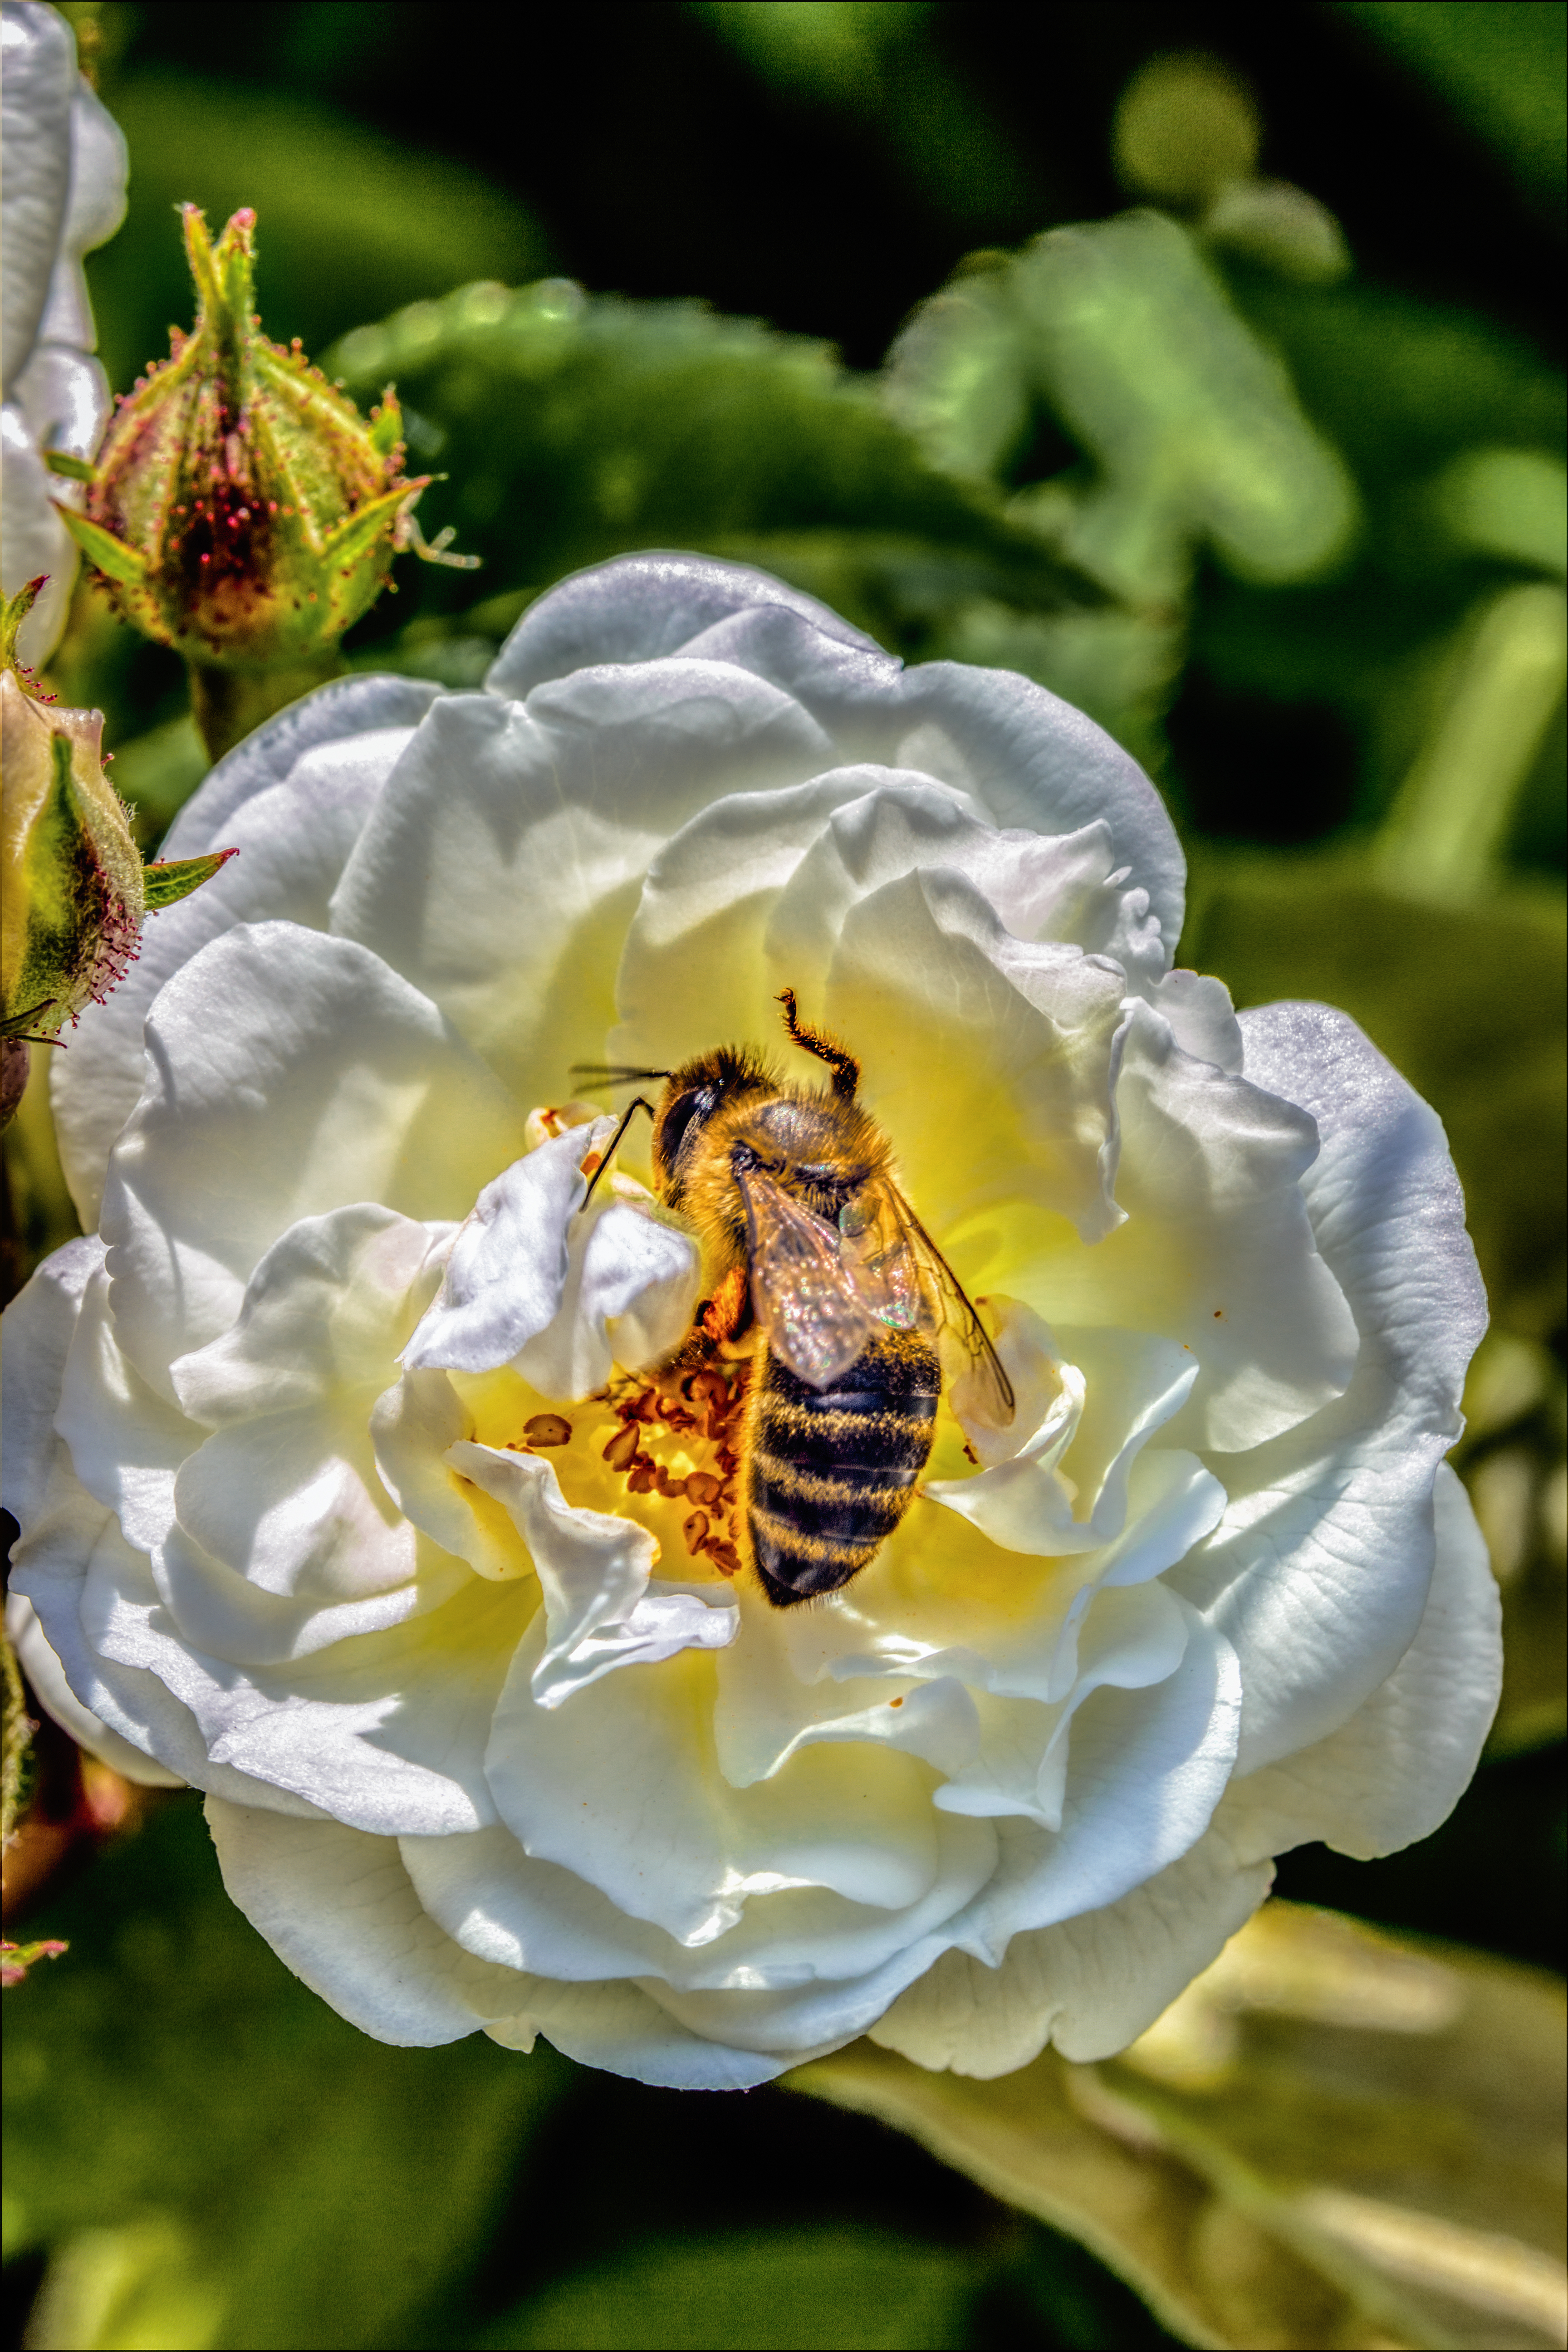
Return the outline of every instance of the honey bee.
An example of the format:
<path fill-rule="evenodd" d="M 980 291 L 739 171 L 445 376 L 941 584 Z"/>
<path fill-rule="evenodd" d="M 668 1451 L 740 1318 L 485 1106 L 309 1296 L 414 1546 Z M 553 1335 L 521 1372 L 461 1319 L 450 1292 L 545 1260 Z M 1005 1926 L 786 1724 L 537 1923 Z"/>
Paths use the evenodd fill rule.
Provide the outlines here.
<path fill-rule="evenodd" d="M 829 1037 L 801 1024 L 793 990 L 780 995 L 788 1038 L 832 1069 L 827 1093 L 783 1080 L 763 1056 L 748 1048 L 718 1047 L 670 1071 L 583 1068 L 574 1074 L 605 1084 L 665 1078 L 658 1104 L 640 1097 L 628 1108 L 588 1192 L 639 1108 L 653 1118 L 652 1167 L 658 1198 L 690 1221 L 701 1240 L 713 1290 L 674 1361 L 689 1365 L 754 1350 L 741 1432 L 738 1533 L 769 1601 L 783 1609 L 845 1587 L 867 1567 L 906 1513 L 931 1451 L 944 1375 L 938 1342 L 955 1339 L 976 1372 L 990 1416 L 1003 1425 L 1014 1418 L 1014 1391 L 975 1310 L 896 1182 L 890 1140 L 858 1100 L 859 1062 Z"/>

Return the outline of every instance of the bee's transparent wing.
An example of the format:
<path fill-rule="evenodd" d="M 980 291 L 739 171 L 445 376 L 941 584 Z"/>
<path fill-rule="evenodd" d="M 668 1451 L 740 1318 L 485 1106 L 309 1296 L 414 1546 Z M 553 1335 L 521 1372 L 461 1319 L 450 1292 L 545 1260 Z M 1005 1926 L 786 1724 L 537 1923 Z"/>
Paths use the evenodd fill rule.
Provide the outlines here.
<path fill-rule="evenodd" d="M 901 1255 L 882 1238 L 879 1252 L 900 1286 L 910 1277 L 904 1269 L 920 1269 L 914 1284 L 921 1301 L 920 1313 L 910 1319 L 952 1341 L 966 1355 L 985 1417 L 1000 1428 L 1013 1423 L 1016 1401 L 1008 1375 L 962 1285 L 901 1193 L 890 1183 L 881 1189 L 883 1202 L 877 1221 L 879 1236 L 894 1231 L 903 1244 Z"/>
<path fill-rule="evenodd" d="M 838 1231 L 807 1211 L 760 1170 L 736 1171 L 749 1224 L 752 1298 L 758 1320 L 768 1346 L 792 1371 L 815 1388 L 826 1388 L 862 1355 L 874 1329 L 874 1318 L 857 1292 L 841 1260 Z"/>
<path fill-rule="evenodd" d="M 902 1200 L 893 1186 L 879 1180 L 862 1188 L 841 1210 L 838 1223 L 842 1243 L 842 1261 L 850 1282 L 872 1317 L 894 1329 L 935 1331 L 937 1320 L 921 1276 L 921 1255 Z"/>

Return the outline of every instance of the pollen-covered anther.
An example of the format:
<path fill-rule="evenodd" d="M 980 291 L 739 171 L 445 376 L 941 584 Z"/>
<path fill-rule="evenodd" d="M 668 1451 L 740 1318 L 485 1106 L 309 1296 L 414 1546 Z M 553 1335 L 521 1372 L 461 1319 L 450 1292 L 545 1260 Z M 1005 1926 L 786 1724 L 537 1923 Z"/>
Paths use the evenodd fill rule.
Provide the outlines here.
<path fill-rule="evenodd" d="M 524 1436 L 530 1445 L 543 1448 L 560 1447 L 570 1444 L 573 1434 L 572 1423 L 563 1415 L 547 1412 L 532 1416 L 524 1425 Z"/>
<path fill-rule="evenodd" d="M 610 1406 L 620 1423 L 600 1448 L 606 1467 L 625 1480 L 627 1497 L 652 1497 L 691 1505 L 681 1523 L 681 1537 L 689 1556 L 705 1558 L 726 1578 L 741 1572 L 736 1482 L 738 1457 L 729 1444 L 744 1407 L 750 1366 L 742 1362 L 732 1367 L 733 1380 L 711 1368 L 683 1375 L 677 1391 L 661 1390 L 656 1381 L 632 1379 L 601 1392 L 593 1402 Z M 714 1445 L 711 1466 L 687 1467 L 694 1447 Z"/>
<path fill-rule="evenodd" d="M 618 1474 L 631 1469 L 638 1453 L 639 1438 L 636 1423 L 628 1422 L 610 1438 L 603 1450 L 604 1458 L 611 1469 Z"/>

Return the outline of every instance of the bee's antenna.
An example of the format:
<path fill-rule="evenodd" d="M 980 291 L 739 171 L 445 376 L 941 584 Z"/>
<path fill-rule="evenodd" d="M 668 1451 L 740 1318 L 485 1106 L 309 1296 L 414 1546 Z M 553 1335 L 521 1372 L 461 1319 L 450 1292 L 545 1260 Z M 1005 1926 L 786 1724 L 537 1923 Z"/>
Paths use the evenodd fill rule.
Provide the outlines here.
<path fill-rule="evenodd" d="M 833 1093 L 841 1098 L 854 1101 L 861 1071 L 858 1059 L 832 1042 L 825 1034 L 803 1026 L 798 1020 L 795 992 L 786 987 L 776 999 L 784 1009 L 784 1025 L 793 1044 L 830 1065 L 833 1070 Z"/>
<path fill-rule="evenodd" d="M 633 1118 L 639 1109 L 647 1111 L 652 1119 L 658 1118 L 655 1107 L 641 1097 L 634 1100 L 622 1116 L 613 1137 L 588 1181 L 587 1189 L 578 1213 L 584 1211 L 601 1176 L 611 1162 Z"/>
<path fill-rule="evenodd" d="M 575 1065 L 570 1067 L 568 1075 L 574 1078 L 584 1078 L 608 1085 L 615 1085 L 657 1079 L 667 1079 L 673 1074 L 669 1071 L 617 1066 Z"/>

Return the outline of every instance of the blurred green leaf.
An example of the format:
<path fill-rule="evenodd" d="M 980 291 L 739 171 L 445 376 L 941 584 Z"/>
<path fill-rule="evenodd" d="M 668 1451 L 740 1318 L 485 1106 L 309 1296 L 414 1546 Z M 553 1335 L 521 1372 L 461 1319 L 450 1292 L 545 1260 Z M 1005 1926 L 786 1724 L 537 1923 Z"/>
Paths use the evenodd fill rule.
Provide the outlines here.
<path fill-rule="evenodd" d="M 536 589 L 572 569 L 626 549 L 659 545 L 704 549 L 798 533 L 869 533 L 911 558 L 961 562 L 963 577 L 945 591 L 1009 594 L 1024 604 L 1060 603 L 1083 585 L 983 494 L 936 471 L 862 383 L 843 373 L 827 346 L 713 314 L 699 305 L 589 299 L 571 281 L 553 279 L 516 290 L 482 283 L 344 336 L 326 362 L 360 396 L 395 378 L 417 455 L 450 478 L 428 497 L 433 520 L 456 523 L 458 546 L 484 556 L 486 596 L 527 584 Z M 470 592 L 453 575 L 429 573 L 404 584 L 419 594 L 421 612 L 453 611 Z"/>
<path fill-rule="evenodd" d="M 1568 604 L 1558 587 L 1536 582 L 1510 587 L 1475 610 L 1447 660 L 1431 721 L 1380 827 L 1373 857 L 1394 888 L 1469 898 L 1499 866 L 1515 824 L 1516 806 L 1546 743 L 1568 679 Z"/>
<path fill-rule="evenodd" d="M 925 0 L 687 0 L 686 11 L 788 102 L 854 124 L 861 141 L 875 140 L 896 174 L 931 209 L 975 226 L 999 215 L 1039 214 L 1042 193 L 1028 143 L 1008 133 L 988 93 L 974 84 L 942 34 L 942 14 Z"/>
<path fill-rule="evenodd" d="M 139 839 L 154 840 L 164 831 L 185 801 L 205 778 L 212 763 L 194 719 L 188 713 L 117 747 L 111 774 L 116 791 L 131 803 L 139 819 Z"/>
<path fill-rule="evenodd" d="M 1465 1187 L 1470 1223 L 1497 1319 L 1527 1336 L 1546 1338 L 1563 1314 L 1563 903 L 1551 888 L 1500 890 L 1468 907 L 1397 894 L 1370 879 L 1364 848 L 1287 857 L 1194 845 L 1182 961 L 1223 976 L 1240 1007 L 1287 998 L 1318 999 L 1345 1009 L 1442 1116 Z"/>
<path fill-rule="evenodd" d="M 1563 577 L 1568 565 L 1568 475 L 1561 460 L 1537 451 L 1482 446 L 1465 451 L 1433 486 L 1433 503 L 1442 523 L 1457 542 Z"/>
<path fill-rule="evenodd" d="M 7 1302 L 43 1256 L 78 1234 L 80 1229 L 60 1160 L 49 1102 L 50 1066 L 57 1051 L 69 1051 L 68 1038 L 52 1050 L 35 1046 L 21 1105 L 0 1141 L 8 1201 L 9 1227 L 4 1270 Z"/>
<path fill-rule="evenodd" d="M 1504 1679 L 1500 1706 L 1488 1744 L 1492 1756 L 1518 1754 L 1561 1740 L 1568 1725 L 1563 1659 L 1568 1649 L 1568 1528 L 1565 1524 L 1565 1440 L 1568 1436 L 1568 1388 L 1558 1355 L 1542 1342 L 1494 1324 L 1472 1363 L 1465 1388 L 1466 1436 L 1454 1458 L 1471 1496 L 1503 1598 Z"/>
<path fill-rule="evenodd" d="M 1333 1914 L 1272 1902 L 1123 2058 L 1097 2067 L 1069 2066 L 1049 2052 L 1020 2072 L 986 2084 L 923 2071 L 866 2042 L 792 2074 L 792 2086 L 897 2124 L 992 2191 L 1081 2238 L 1188 2342 L 1215 2347 L 1459 2347 L 1526 2352 L 1559 2344 L 1568 2282 L 1561 2254 L 1563 1988 L 1542 1974 L 1459 1950 L 1395 1940 Z"/>
<path fill-rule="evenodd" d="M 111 101 L 132 152 L 129 211 L 123 227 L 87 263 L 110 383 L 124 391 L 145 363 L 166 354 L 168 324 L 190 327 L 194 302 L 173 207 L 186 200 L 203 205 L 215 227 L 243 205 L 257 210 L 258 302 L 265 329 L 277 341 L 300 336 L 311 356 L 353 321 L 400 303 L 437 295 L 475 276 L 525 278 L 546 258 L 541 231 L 516 203 L 461 164 L 384 137 L 312 98 L 163 70 L 142 70 L 116 82 Z"/>
<path fill-rule="evenodd" d="M 1194 849 L 1182 961 L 1224 977 L 1239 1008 L 1282 999 L 1320 999 L 1347 1011 L 1442 1117 L 1462 1182 L 1497 1336 L 1511 1349 L 1516 1389 L 1521 1358 L 1539 1370 L 1512 1411 L 1486 1399 L 1495 1357 L 1480 1358 L 1468 1399 L 1477 1427 L 1458 1462 L 1476 1500 L 1503 1594 L 1506 1675 L 1493 1752 L 1513 1752 L 1561 1736 L 1564 1726 L 1562 1381 L 1545 1346 L 1564 1312 L 1565 1099 L 1563 971 L 1565 924 L 1560 891 L 1500 889 L 1468 905 L 1447 904 L 1378 884 L 1365 850 L 1287 856 Z"/>
<path fill-rule="evenodd" d="M 1363 486 L 1424 476 L 1471 445 L 1506 443 L 1560 455 L 1564 425 L 1564 380 L 1529 342 L 1492 320 L 1358 278 L 1331 288 L 1302 287 L 1238 264 L 1226 273 L 1240 309 L 1283 352 L 1304 406 L 1344 451 Z"/>
<path fill-rule="evenodd" d="M 363 2037 L 295 1980 L 224 1895 L 196 1799 L 177 1798 L 46 1912 L 47 1930 L 68 1934 L 69 1955 L 7 1998 L 5 2221 L 7 2256 L 40 2247 L 56 2254 L 33 2341 L 47 2346 L 353 2346 L 405 2342 L 414 2317 L 463 2273 L 485 2242 L 521 2149 L 570 2074 L 550 2051 L 523 2061 L 479 2037 L 439 2050 L 395 2050 Z"/>
<path fill-rule="evenodd" d="M 892 8 L 880 0 L 728 0 L 721 6 L 692 0 L 689 13 L 705 22 L 716 36 L 744 57 L 769 79 L 819 98 L 856 106 L 879 100 L 879 68 L 886 53 L 919 37 L 932 12 L 929 0 L 913 0 Z"/>
<path fill-rule="evenodd" d="M 615 2261 L 578 2273 L 529 2301 L 473 2339 L 482 2347 L 595 2347 L 595 2352 L 659 2352 L 659 2347 L 756 2347 L 756 2352 L 791 2352 L 791 2347 L 887 2347 L 892 2352 L 965 2345 L 967 2309 L 989 2266 L 975 2256 L 855 2225 L 693 2234 L 679 2243 L 656 2242 L 629 2248 Z M 765 2200 L 769 2185 L 758 2180 L 751 2189 Z"/>
<path fill-rule="evenodd" d="M 1470 0 L 1339 0 L 1338 11 L 1438 89 L 1466 122 L 1481 134 L 1527 187 L 1544 196 L 1562 195 L 1565 173 L 1564 12 L 1549 0 L 1489 0 L 1482 6 Z"/>
<path fill-rule="evenodd" d="M 1203 2185 L 1186 2168 L 1147 2148 L 1135 2152 L 1079 2112 L 1069 2095 L 1071 2071 L 1051 2053 L 1014 2074 L 985 2083 L 926 2071 L 866 2041 L 785 2077 L 789 2086 L 908 2131 L 942 2161 L 971 2176 L 989 2192 L 1082 2242 L 1143 2299 L 1162 2323 L 1185 2343 L 1223 2347 L 1241 2340 L 1226 2332 L 1207 2284 L 1194 2269 L 1193 2241 L 1210 2200 Z"/>
<path fill-rule="evenodd" d="M 1107 587 L 1136 603 L 1162 603 L 1185 593 L 1196 547 L 1209 545 L 1225 566 L 1246 579 L 1287 580 L 1315 574 L 1342 551 L 1356 516 L 1355 491 L 1339 456 L 1302 413 L 1283 367 L 1240 318 L 1194 236 L 1161 213 L 1143 211 L 1042 236 L 998 268 L 962 278 L 920 310 L 890 351 L 884 384 L 889 405 L 940 461 L 964 474 L 1003 475 L 1019 457 L 1043 405 L 1091 462 L 1045 482 L 1018 502 L 1030 522 Z"/>

